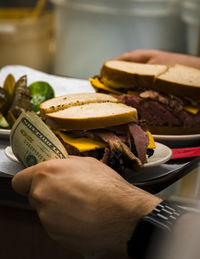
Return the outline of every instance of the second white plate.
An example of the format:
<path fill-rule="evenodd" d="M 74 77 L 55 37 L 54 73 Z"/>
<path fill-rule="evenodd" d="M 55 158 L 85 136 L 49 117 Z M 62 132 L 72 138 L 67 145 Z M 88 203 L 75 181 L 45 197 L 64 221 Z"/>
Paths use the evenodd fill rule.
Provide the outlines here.
<path fill-rule="evenodd" d="M 156 142 L 156 147 L 152 156 L 148 158 L 148 162 L 145 164 L 144 165 L 145 168 L 155 166 L 157 166 L 166 162 L 171 158 L 172 152 L 170 148 L 162 144 Z M 15 156 L 12 151 L 12 149 L 9 145 L 7 148 L 6 146 L 5 152 L 6 156 L 11 160 L 17 162 L 19 162 Z"/>
<path fill-rule="evenodd" d="M 200 139 L 200 134 L 193 134 L 189 135 L 153 135 L 154 139 L 159 140 L 164 140 L 175 141 L 179 141 L 196 140 Z"/>
<path fill-rule="evenodd" d="M 162 164 L 166 162 L 171 159 L 172 154 L 172 150 L 167 146 L 163 144 L 156 142 L 155 141 L 156 147 L 154 151 L 154 154 L 150 157 L 148 158 L 148 162 L 145 164 L 144 165 L 145 168 L 150 167 L 157 166 Z"/>
<path fill-rule="evenodd" d="M 187 147 L 196 146 L 200 144 L 200 134 L 192 134 L 190 135 L 153 135 L 153 136 L 155 140 L 156 141 L 160 142 L 166 145 L 171 147 L 172 148 Z"/>

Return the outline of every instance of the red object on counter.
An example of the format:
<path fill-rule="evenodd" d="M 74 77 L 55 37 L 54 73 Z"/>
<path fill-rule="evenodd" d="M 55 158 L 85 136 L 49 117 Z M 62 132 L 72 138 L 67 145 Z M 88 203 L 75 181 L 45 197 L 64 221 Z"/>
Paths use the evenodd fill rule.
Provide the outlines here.
<path fill-rule="evenodd" d="M 192 147 L 184 148 L 178 148 L 172 149 L 172 155 L 171 159 L 185 158 L 190 157 L 195 157 L 200 156 L 200 146 L 196 147 Z"/>

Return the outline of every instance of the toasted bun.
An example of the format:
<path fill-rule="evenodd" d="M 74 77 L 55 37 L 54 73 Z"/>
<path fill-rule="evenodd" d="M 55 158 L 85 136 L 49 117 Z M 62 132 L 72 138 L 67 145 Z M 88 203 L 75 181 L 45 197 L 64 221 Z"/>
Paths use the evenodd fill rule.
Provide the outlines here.
<path fill-rule="evenodd" d="M 115 98 L 111 96 L 105 94 L 93 93 L 77 94 L 67 95 L 51 99 L 45 102 L 40 105 L 41 113 L 47 124 L 54 129 L 71 130 L 85 130 L 101 128 L 125 124 L 131 122 L 137 122 L 138 118 L 136 109 L 121 103 Z"/>
<path fill-rule="evenodd" d="M 148 86 L 153 84 L 155 77 L 166 71 L 168 67 L 164 65 L 157 65 L 145 64 L 123 61 L 113 60 L 109 60 L 104 63 L 101 70 L 100 75 L 101 81 L 107 86 L 113 88 L 125 88 L 132 89 L 141 85 L 144 87 Z"/>

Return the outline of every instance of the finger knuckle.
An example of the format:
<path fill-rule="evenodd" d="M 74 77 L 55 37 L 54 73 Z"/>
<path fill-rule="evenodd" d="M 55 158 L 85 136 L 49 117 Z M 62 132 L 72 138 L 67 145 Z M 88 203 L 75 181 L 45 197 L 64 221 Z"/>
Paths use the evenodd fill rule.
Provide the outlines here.
<path fill-rule="evenodd" d="M 39 171 L 41 171 L 46 174 L 47 174 L 55 170 L 55 168 L 56 164 L 54 160 L 51 160 L 47 161 L 41 165 L 41 170 Z"/>
<path fill-rule="evenodd" d="M 35 182 L 39 183 L 43 181 L 47 181 L 46 180 L 48 177 L 48 170 L 45 170 L 45 168 L 42 168 L 42 169 L 36 172 L 34 176 L 33 181 L 37 181 Z"/>
<path fill-rule="evenodd" d="M 37 188 L 39 187 L 36 188 L 32 191 L 30 195 L 31 197 L 30 198 L 37 202 L 41 202 L 40 203 L 44 201 L 44 194 L 43 196 L 44 190 L 41 190 L 41 188 Z"/>

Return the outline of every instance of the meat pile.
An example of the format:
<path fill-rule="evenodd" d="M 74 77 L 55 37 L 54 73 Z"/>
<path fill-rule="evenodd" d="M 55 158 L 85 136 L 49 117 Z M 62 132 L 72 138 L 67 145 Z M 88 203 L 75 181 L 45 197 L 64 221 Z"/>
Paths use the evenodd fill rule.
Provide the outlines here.
<path fill-rule="evenodd" d="M 187 112 L 184 108 L 184 106 L 198 106 L 200 103 L 200 101 L 195 101 L 190 99 L 186 97 L 181 99 L 172 95 L 167 96 L 159 94 L 157 91 L 150 90 L 142 92 L 137 96 L 132 95 L 128 94 L 124 94 L 120 96 L 115 96 L 118 98 L 124 103 L 130 106 L 135 107 L 138 111 L 138 113 L 142 119 L 146 121 L 148 125 L 157 126 L 183 127 L 187 128 L 188 127 L 200 127 L 200 118 L 199 114 L 194 114 Z"/>
<path fill-rule="evenodd" d="M 139 125 L 135 123 L 129 123 L 129 124 L 101 129 L 92 130 L 84 131 L 77 131 L 72 133 L 77 137 L 88 137 L 92 139 L 98 140 L 102 140 L 107 143 L 107 147 L 103 149 L 98 149 L 91 151 L 81 152 L 74 147 L 66 143 L 62 143 L 65 145 L 67 151 L 70 155 L 89 156 L 95 157 L 104 163 L 108 165 L 114 169 L 119 173 L 123 175 L 124 170 L 127 168 L 134 169 L 138 170 L 143 164 L 147 162 L 147 157 L 148 153 L 147 147 L 149 142 L 149 138 L 147 132 Z M 152 152 L 148 152 L 151 153 L 152 156 Z"/>

